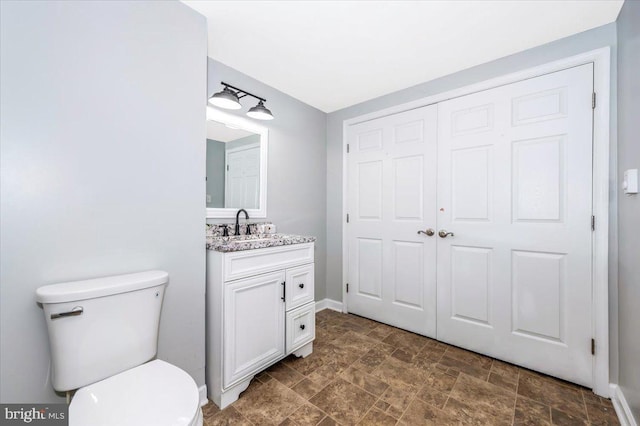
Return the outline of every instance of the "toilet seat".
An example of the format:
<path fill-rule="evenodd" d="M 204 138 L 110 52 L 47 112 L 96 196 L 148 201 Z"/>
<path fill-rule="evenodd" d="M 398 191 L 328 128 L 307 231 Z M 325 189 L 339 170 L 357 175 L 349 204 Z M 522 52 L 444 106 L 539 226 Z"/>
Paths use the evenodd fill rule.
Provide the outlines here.
<path fill-rule="evenodd" d="M 69 407 L 69 426 L 202 426 L 202 413 L 199 402 L 199 393 L 196 383 L 187 373 L 175 366 L 160 360 L 154 360 L 80 389 L 76 393 Z"/>

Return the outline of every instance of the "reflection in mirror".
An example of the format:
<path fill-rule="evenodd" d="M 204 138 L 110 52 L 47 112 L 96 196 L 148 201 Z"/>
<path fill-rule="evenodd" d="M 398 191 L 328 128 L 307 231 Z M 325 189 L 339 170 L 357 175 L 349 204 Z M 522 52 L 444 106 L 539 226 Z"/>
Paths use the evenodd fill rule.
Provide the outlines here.
<path fill-rule="evenodd" d="M 247 210 L 252 218 L 266 217 L 266 185 L 267 129 L 248 120 L 219 111 L 209 107 L 207 111 L 206 172 L 206 205 L 208 218 L 234 218 L 237 210 L 243 208 Z"/>
<path fill-rule="evenodd" d="M 240 129 L 228 128 L 225 124 L 214 121 L 207 121 L 207 208 L 236 208 L 255 209 L 259 208 L 260 158 L 260 135 Z"/>

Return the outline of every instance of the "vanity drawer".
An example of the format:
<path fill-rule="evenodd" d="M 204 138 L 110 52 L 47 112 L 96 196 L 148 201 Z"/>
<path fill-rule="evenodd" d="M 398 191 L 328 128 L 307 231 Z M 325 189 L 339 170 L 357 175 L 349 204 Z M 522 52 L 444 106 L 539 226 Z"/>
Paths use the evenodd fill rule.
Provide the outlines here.
<path fill-rule="evenodd" d="M 309 264 L 294 268 L 290 268 L 286 270 L 286 310 L 290 310 L 296 308 L 314 300 L 314 264 Z"/>
<path fill-rule="evenodd" d="M 302 244 L 296 244 L 228 253 L 224 254 L 224 266 L 223 281 L 229 281 L 296 266 L 314 261 L 314 243 L 304 243 Z"/>
<path fill-rule="evenodd" d="M 290 353 L 315 339 L 315 303 L 312 302 L 286 313 L 286 352 Z"/>

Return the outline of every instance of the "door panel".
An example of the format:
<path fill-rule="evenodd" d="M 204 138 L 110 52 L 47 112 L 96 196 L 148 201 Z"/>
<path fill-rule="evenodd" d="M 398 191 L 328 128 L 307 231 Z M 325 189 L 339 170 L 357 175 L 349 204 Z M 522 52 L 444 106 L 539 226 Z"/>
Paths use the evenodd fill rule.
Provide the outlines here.
<path fill-rule="evenodd" d="M 351 220 L 348 226 L 349 288 L 347 299 L 349 311 L 415 332 L 437 339 L 590 387 L 592 383 L 591 332 L 591 267 L 592 115 L 593 65 L 589 64 L 454 99 L 430 106 L 350 126 L 346 132 L 351 151 L 348 157 L 348 209 Z M 443 238 L 415 234 L 426 227 L 451 232 Z"/>
<path fill-rule="evenodd" d="M 348 130 L 349 146 L 349 210 L 350 218 L 348 239 L 349 251 L 349 279 L 348 308 L 350 312 L 426 335 L 435 337 L 435 238 L 425 236 L 417 231 L 435 227 L 436 127 L 437 112 L 435 105 L 352 126 Z"/>
<path fill-rule="evenodd" d="M 591 335 L 591 121 L 592 65 L 590 64 L 443 102 L 438 105 L 439 128 L 438 139 L 438 228 L 455 233 L 438 241 L 438 339 L 587 386 L 592 384 Z"/>

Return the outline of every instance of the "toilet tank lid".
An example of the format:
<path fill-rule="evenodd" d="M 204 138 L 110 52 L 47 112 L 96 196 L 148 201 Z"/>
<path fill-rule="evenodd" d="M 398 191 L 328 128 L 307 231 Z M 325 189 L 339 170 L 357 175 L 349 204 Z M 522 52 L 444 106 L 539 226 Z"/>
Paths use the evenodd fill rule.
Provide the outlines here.
<path fill-rule="evenodd" d="M 168 283 L 169 276 L 167 272 L 158 270 L 149 271 L 77 281 L 54 284 L 41 287 L 36 290 L 36 301 L 42 303 L 60 303 L 83 300 L 106 296 L 133 291 L 156 286 Z"/>

